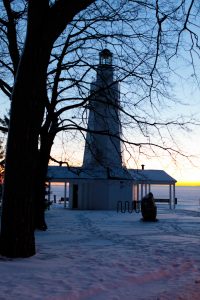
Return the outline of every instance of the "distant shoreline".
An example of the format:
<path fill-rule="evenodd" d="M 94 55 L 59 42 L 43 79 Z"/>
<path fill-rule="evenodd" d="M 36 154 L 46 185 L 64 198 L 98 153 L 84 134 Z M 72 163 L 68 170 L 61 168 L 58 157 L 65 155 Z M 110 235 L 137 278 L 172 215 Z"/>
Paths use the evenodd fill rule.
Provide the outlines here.
<path fill-rule="evenodd" d="M 182 186 L 189 187 L 193 187 L 191 186 L 196 187 L 200 187 L 200 182 L 177 182 L 176 185 L 176 187 L 180 186 L 184 187 Z M 50 184 L 53 186 L 64 186 L 64 182 L 54 182 Z"/>
<path fill-rule="evenodd" d="M 200 182 L 177 182 L 176 184 L 177 188 L 179 186 L 191 187 L 189 186 L 198 187 L 200 186 Z"/>

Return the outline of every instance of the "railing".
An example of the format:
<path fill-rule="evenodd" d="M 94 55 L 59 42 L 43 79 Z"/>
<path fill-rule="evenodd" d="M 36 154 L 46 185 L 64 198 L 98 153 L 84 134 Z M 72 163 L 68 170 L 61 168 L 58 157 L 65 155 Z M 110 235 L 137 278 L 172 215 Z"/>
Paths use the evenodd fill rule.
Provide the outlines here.
<path fill-rule="evenodd" d="M 140 201 L 135 201 L 135 200 L 131 202 L 127 201 L 118 201 L 117 204 L 117 212 L 126 213 L 126 212 L 133 213 L 134 210 L 137 213 L 139 213 L 141 209 Z"/>

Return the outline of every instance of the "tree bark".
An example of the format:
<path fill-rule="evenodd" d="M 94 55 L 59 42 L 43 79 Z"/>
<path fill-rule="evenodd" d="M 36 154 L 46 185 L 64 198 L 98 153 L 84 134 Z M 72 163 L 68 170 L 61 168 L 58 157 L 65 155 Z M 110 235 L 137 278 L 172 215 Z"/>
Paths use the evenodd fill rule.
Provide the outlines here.
<path fill-rule="evenodd" d="M 47 229 L 47 225 L 45 219 L 45 190 L 46 176 L 48 168 L 48 165 L 51 149 L 56 132 L 52 132 L 52 128 L 46 127 L 48 128 L 43 128 L 41 135 L 41 141 L 40 150 L 38 154 L 38 164 L 35 188 L 35 228 L 41 230 L 45 230 Z"/>
<path fill-rule="evenodd" d="M 42 174 L 38 173 L 37 167 L 39 161 L 43 162 L 43 155 L 38 161 L 38 140 L 42 124 L 47 97 L 46 85 L 47 69 L 51 50 L 55 41 L 75 15 L 96 0 L 76 0 L 72 3 L 64 0 L 59 0 L 50 8 L 48 0 L 30 0 L 28 3 L 28 18 L 26 39 L 23 52 L 21 57 L 16 75 L 12 98 L 10 120 L 7 147 L 3 201 L 1 225 L 0 252 L 3 255 L 9 257 L 28 257 L 35 254 L 35 240 L 34 236 L 35 222 L 35 197 L 36 193 L 35 188 L 39 190 L 39 180 L 44 177 L 45 168 L 42 167 Z M 46 170 L 49 164 L 45 159 Z"/>
<path fill-rule="evenodd" d="M 1 254 L 9 256 L 16 257 L 20 256 L 25 257 L 35 254 L 34 243 L 33 205 L 34 200 L 33 195 L 36 172 L 38 144 L 38 138 L 40 129 L 42 122 L 44 110 L 44 100 L 46 96 L 45 81 L 39 74 L 43 73 L 40 69 L 44 61 L 38 52 L 37 56 L 37 50 L 29 46 L 29 55 L 24 54 L 21 59 L 21 62 L 16 79 L 12 101 L 11 113 L 6 158 L 5 183 L 3 201 L 2 226 L 1 231 Z"/>
<path fill-rule="evenodd" d="M 38 138 L 43 118 L 46 98 L 46 71 L 48 64 L 51 49 L 44 39 L 42 34 L 38 36 L 38 26 L 40 26 L 41 20 L 44 16 L 41 12 L 33 25 L 29 20 L 27 35 L 23 53 L 21 58 L 16 77 L 13 91 L 11 109 L 8 137 L 6 157 L 5 178 L 3 200 L 1 230 L 1 254 L 10 257 L 28 257 L 35 254 L 34 225 L 34 191 L 37 161 L 38 147 Z"/>

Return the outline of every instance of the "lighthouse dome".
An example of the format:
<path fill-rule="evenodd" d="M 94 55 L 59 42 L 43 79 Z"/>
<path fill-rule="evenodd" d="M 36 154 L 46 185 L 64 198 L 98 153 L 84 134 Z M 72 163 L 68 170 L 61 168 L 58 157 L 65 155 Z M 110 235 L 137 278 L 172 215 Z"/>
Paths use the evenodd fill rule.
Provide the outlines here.
<path fill-rule="evenodd" d="M 112 65 L 112 54 L 110 50 L 106 49 L 102 50 L 99 54 L 100 61 L 100 65 Z"/>

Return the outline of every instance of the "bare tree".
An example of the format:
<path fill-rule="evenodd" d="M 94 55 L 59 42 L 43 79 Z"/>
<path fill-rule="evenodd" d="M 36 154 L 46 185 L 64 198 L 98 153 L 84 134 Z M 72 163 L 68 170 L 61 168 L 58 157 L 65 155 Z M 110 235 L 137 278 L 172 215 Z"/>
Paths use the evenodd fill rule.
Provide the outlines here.
<path fill-rule="evenodd" d="M 89 0 L 83 1 L 74 1 L 73 4 L 65 1 L 56 1 L 54 5 L 50 6 L 48 1 L 29 1 L 28 6 L 28 17 L 26 38 L 15 78 L 15 84 L 13 89 L 10 120 L 7 146 L 6 159 L 5 181 L 3 199 L 3 204 L 1 234 L 1 254 L 12 257 L 27 257 L 35 254 L 34 227 L 34 191 L 36 171 L 35 160 L 37 161 L 38 149 L 38 139 L 42 123 L 45 106 L 47 100 L 46 81 L 46 74 L 52 48 L 55 41 L 75 15 L 94 1 Z M 19 169 L 19 157 L 22 158 Z M 21 181 L 25 188 L 21 189 Z M 11 1 L 4 1 L 6 5 Z"/>
<path fill-rule="evenodd" d="M 179 54 L 178 44 L 180 35 L 185 35 L 182 31 L 190 13 L 193 0 L 190 5 L 186 5 L 184 1 L 175 5 L 171 1 L 168 6 L 165 1 L 152 3 L 132 1 L 128 6 L 120 4 L 120 10 L 116 7 L 105 16 L 102 12 L 100 19 L 95 14 L 95 21 L 90 19 L 87 14 L 92 15 L 91 10 L 87 10 L 84 16 L 74 21 L 70 28 L 72 32 L 68 35 L 67 46 L 63 47 L 63 55 L 56 53 L 54 62 L 59 59 L 59 68 L 50 71 L 49 75 L 54 75 L 59 70 L 56 76 L 49 80 L 52 90 L 57 91 L 53 96 L 58 122 L 57 130 L 73 130 L 82 131 L 83 135 L 86 127 L 88 101 L 89 85 L 98 63 L 93 52 L 97 49 L 102 49 L 105 45 L 115 54 L 116 72 L 118 76 L 115 80 L 121 84 L 121 120 L 124 130 L 123 142 L 127 147 L 131 145 L 141 153 L 145 153 L 150 146 L 153 152 L 157 149 L 167 150 L 174 157 L 181 152 L 179 148 L 175 148 L 175 142 L 169 146 L 167 142 L 171 135 L 171 128 L 176 125 L 183 129 L 190 124 L 182 117 L 175 120 L 161 119 L 158 107 L 162 105 L 164 98 L 172 105 L 173 99 L 169 91 L 172 87 L 169 81 L 170 72 L 175 72 L 170 62 Z M 80 111 L 72 110 L 74 104 L 81 107 Z M 83 28 L 83 17 L 87 22 L 87 28 Z M 143 136 L 142 140 L 138 141 L 139 135 Z M 104 6 L 104 10 L 108 11 L 108 7 Z M 52 86 L 56 81 L 56 88 Z M 99 25 L 103 22 L 106 26 Z M 131 129 L 135 134 L 130 134 Z"/>
<path fill-rule="evenodd" d="M 169 129 L 173 125 L 185 127 L 185 120 L 159 120 L 157 111 L 158 107 L 164 98 L 170 100 L 170 95 L 168 91 L 170 68 L 170 62 L 178 53 L 181 46 L 181 38 L 188 29 L 190 18 L 195 19 L 197 15 L 192 14 L 196 1 L 181 1 L 177 3 L 170 1 L 91 1 L 74 1 L 72 5 L 63 0 L 53 1 L 28 1 L 18 1 L 18 5 L 7 0 L 1 2 L 8 18 L 0 18 L 2 43 L 6 43 L 6 52 L 4 58 L 0 62 L 5 71 L 4 77 L 0 81 L 0 88 L 12 101 L 6 160 L 5 187 L 3 206 L 1 237 L 1 253 L 6 256 L 17 257 L 25 257 L 33 255 L 35 251 L 34 232 L 35 226 L 40 227 L 40 210 L 42 216 L 42 199 L 44 195 L 44 184 L 51 148 L 56 134 L 62 130 L 78 131 L 86 135 L 88 107 L 90 97 L 90 84 L 94 75 L 98 62 L 95 58 L 96 52 L 106 46 L 115 54 L 116 60 L 117 82 L 121 83 L 121 120 L 128 133 L 130 129 L 141 133 L 145 140 L 137 141 L 124 133 L 121 139 L 125 144 L 133 145 L 141 151 L 147 147 L 154 147 L 176 153 L 180 152 L 167 144 L 162 134 L 163 127 Z M 26 25 L 27 17 L 27 31 L 25 41 L 22 40 L 25 34 L 23 29 Z M 153 138 L 153 131 L 157 137 L 156 142 Z M 196 37 L 194 30 L 190 37 Z M 37 210 L 37 219 L 33 216 Z M 26 8 L 29 12 L 26 18 Z M 20 186 L 23 181 L 23 190 Z M 38 224 L 34 223 L 38 218 Z"/>

